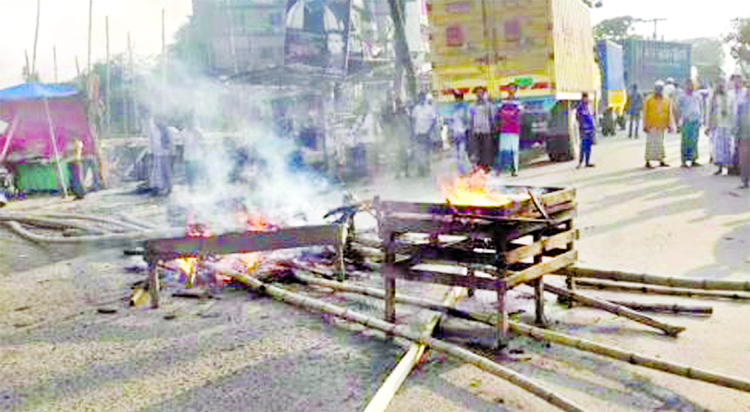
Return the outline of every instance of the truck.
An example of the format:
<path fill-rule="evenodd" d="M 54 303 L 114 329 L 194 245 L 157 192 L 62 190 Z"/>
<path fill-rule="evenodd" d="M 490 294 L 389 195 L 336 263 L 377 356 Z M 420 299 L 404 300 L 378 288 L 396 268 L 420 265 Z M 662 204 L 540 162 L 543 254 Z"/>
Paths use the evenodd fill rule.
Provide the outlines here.
<path fill-rule="evenodd" d="M 658 80 L 666 81 L 670 76 L 679 84 L 683 84 L 691 75 L 692 60 L 691 56 L 692 48 L 691 44 L 646 40 L 627 40 L 623 42 L 624 56 L 624 73 L 626 84 L 630 86 L 636 84 L 641 91 L 653 90 L 654 83 Z"/>
<path fill-rule="evenodd" d="M 614 134 L 614 124 L 615 120 L 619 120 L 623 118 L 627 97 L 627 88 L 624 77 L 624 64 L 623 47 L 614 42 L 609 40 L 600 40 L 596 42 L 596 55 L 601 75 L 601 94 L 599 102 L 599 111 L 603 116 L 603 123 L 602 134 Z"/>
<path fill-rule="evenodd" d="M 589 10 L 581 0 L 427 0 L 433 90 L 440 114 L 451 113 L 457 103 L 454 97 L 456 92 L 465 94 L 466 100 L 474 99 L 473 89 L 478 86 L 487 87 L 491 99 L 502 99 L 511 83 L 520 85 L 517 95 L 524 105 L 521 135 L 522 149 L 538 142 L 543 143 L 551 161 L 565 161 L 574 159 L 577 155 L 579 135 L 574 108 L 584 92 L 596 95 L 599 88 Z"/>

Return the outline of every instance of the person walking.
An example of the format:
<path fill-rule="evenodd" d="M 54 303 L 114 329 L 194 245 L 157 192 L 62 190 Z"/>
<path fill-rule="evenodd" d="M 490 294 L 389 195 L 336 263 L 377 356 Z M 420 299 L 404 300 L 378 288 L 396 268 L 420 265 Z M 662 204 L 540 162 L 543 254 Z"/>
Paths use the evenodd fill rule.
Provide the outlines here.
<path fill-rule="evenodd" d="M 731 110 L 730 99 L 727 93 L 725 83 L 720 80 L 716 86 L 716 90 L 709 103 L 709 111 L 708 126 L 705 133 L 711 138 L 713 157 L 713 162 L 718 168 L 715 174 L 720 176 L 723 172 L 724 168 L 728 168 L 732 163 L 732 134 L 734 126 L 733 121 L 736 117 L 731 115 Z"/>
<path fill-rule="evenodd" d="M 492 103 L 488 100 L 486 87 L 482 86 L 478 86 L 473 90 L 477 97 L 477 101 L 471 106 L 470 111 L 469 131 L 470 137 L 470 156 L 473 164 L 489 173 L 494 163 L 498 147 L 497 143 L 492 134 L 494 130 L 493 123 L 493 110 Z"/>
<path fill-rule="evenodd" d="M 85 198 L 86 192 L 84 181 L 84 171 L 83 154 L 84 146 L 82 140 L 78 138 L 74 138 L 70 162 L 69 163 L 71 174 L 71 188 L 74 194 L 76 200 L 81 200 Z"/>
<path fill-rule="evenodd" d="M 505 170 L 509 170 L 512 176 L 516 176 L 519 169 L 520 139 L 520 128 L 521 114 L 523 109 L 520 101 L 516 100 L 517 85 L 514 83 L 509 86 L 508 91 L 508 97 L 501 104 L 496 115 L 497 134 L 499 137 L 499 155 L 496 164 L 496 172 L 498 175 Z"/>
<path fill-rule="evenodd" d="M 695 94 L 692 80 L 688 79 L 685 83 L 685 87 L 684 92 L 680 95 L 679 100 L 678 112 L 681 126 L 681 150 L 682 168 L 701 166 L 697 161 L 699 156 L 697 147 L 702 116 L 701 107 L 701 98 L 696 92 Z M 690 166 L 687 165 L 690 161 Z"/>
<path fill-rule="evenodd" d="M 580 133 L 581 142 L 579 163 L 577 168 L 581 168 L 585 163 L 585 167 L 594 167 L 590 160 L 595 130 L 594 121 L 594 117 L 590 109 L 588 93 L 583 93 L 581 102 L 578 105 L 576 112 Z"/>
<path fill-rule="evenodd" d="M 745 99 L 739 106 L 737 124 L 737 134 L 736 132 L 738 146 L 739 162 L 741 181 L 740 189 L 746 189 L 750 188 L 750 99 Z"/>
<path fill-rule="evenodd" d="M 437 113 L 433 105 L 427 99 L 427 93 L 421 92 L 419 96 L 419 103 L 412 109 L 413 141 L 411 163 L 417 166 L 418 172 L 420 176 L 426 176 L 430 166 L 429 162 L 432 150 L 432 136 L 435 131 L 437 120 Z"/>
<path fill-rule="evenodd" d="M 638 139 L 638 136 L 640 124 L 640 119 L 643 106 L 643 96 L 639 91 L 636 84 L 633 84 L 628 94 L 625 110 L 629 118 L 629 128 L 628 137 Z"/>
<path fill-rule="evenodd" d="M 171 179 L 172 164 L 171 153 L 171 135 L 162 119 L 155 120 L 152 118 L 149 122 L 149 133 L 148 133 L 150 148 L 152 156 L 151 171 L 149 178 L 149 187 L 151 194 L 155 196 L 163 194 L 169 194 L 172 188 Z"/>
<path fill-rule="evenodd" d="M 664 90 L 664 84 L 661 80 L 655 81 L 654 92 L 646 98 L 643 104 L 643 129 L 647 136 L 645 156 L 645 167 L 652 168 L 650 161 L 658 161 L 661 167 L 669 167 L 665 162 L 664 135 L 667 130 L 671 132 L 673 119 L 673 110 L 670 100 L 663 94 Z"/>

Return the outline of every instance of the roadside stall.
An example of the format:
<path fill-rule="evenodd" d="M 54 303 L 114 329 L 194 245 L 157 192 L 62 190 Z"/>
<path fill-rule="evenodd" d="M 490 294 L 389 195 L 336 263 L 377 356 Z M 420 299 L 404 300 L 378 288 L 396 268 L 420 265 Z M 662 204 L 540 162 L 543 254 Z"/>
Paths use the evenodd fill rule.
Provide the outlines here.
<path fill-rule="evenodd" d="M 71 174 L 69 164 L 73 154 L 75 140 L 80 140 L 83 147 L 83 159 L 87 176 L 95 178 L 98 174 L 98 165 L 94 140 L 86 114 L 83 96 L 72 85 L 27 83 L 0 91 L 0 120 L 8 125 L 0 135 L 0 164 L 13 172 L 15 186 L 20 193 L 37 192 L 66 192 L 71 186 Z"/>

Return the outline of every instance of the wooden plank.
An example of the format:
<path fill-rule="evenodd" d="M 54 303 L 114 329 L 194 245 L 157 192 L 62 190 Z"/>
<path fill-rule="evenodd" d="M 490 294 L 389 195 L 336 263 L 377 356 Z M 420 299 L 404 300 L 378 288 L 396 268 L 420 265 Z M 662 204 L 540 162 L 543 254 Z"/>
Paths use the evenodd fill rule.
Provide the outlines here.
<path fill-rule="evenodd" d="M 317 226 L 305 226 L 290 228 L 284 228 L 274 231 L 233 233 L 205 238 L 183 238 L 154 239 L 146 241 L 146 250 L 148 258 L 152 259 L 185 257 L 186 256 L 200 256 L 210 254 L 224 254 L 243 253 L 312 246 L 319 245 L 335 245 L 339 230 L 338 225 L 321 225 Z"/>
<path fill-rule="evenodd" d="M 568 242 L 572 241 L 575 237 L 575 233 L 572 229 L 564 232 L 545 238 L 530 245 L 523 246 L 512 250 L 506 253 L 506 261 L 509 263 L 516 263 L 528 258 L 538 255 L 544 251 L 548 251 L 554 249 L 563 249 Z"/>
<path fill-rule="evenodd" d="M 511 288 L 542 276 L 545 274 L 551 273 L 571 265 L 574 264 L 577 258 L 577 251 L 573 250 L 574 251 L 569 251 L 546 262 L 532 266 L 520 272 L 513 273 L 513 274 L 504 278 L 507 284 Z"/>
<path fill-rule="evenodd" d="M 464 275 L 428 270 L 410 268 L 396 264 L 394 273 L 396 277 L 403 280 L 443 284 L 449 286 L 458 286 L 468 288 L 487 290 L 497 290 L 497 288 L 504 284 L 503 279 L 485 277 L 477 276 L 471 277 Z"/>

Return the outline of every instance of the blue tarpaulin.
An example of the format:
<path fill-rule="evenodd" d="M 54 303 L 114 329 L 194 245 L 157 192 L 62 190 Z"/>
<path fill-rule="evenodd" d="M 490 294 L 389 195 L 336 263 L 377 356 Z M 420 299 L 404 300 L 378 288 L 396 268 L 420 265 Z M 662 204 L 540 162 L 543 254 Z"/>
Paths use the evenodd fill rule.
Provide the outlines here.
<path fill-rule="evenodd" d="M 75 96 L 79 93 L 74 86 L 63 84 L 51 84 L 29 83 L 25 83 L 20 85 L 0 90 L 0 102 L 46 99 L 62 98 Z"/>

